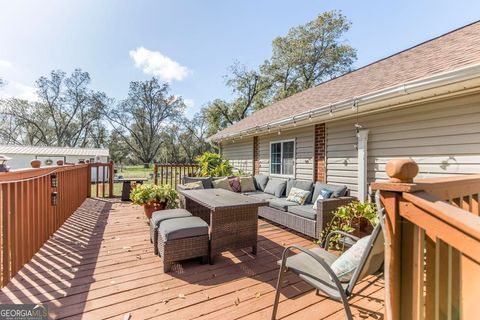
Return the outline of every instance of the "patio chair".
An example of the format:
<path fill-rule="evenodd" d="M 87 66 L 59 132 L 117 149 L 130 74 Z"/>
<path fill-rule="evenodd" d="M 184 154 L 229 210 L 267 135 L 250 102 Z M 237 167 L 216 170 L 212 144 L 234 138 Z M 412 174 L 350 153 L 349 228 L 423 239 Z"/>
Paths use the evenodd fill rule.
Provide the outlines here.
<path fill-rule="evenodd" d="M 275 320 L 280 296 L 280 288 L 284 274 L 288 270 L 293 272 L 316 289 L 317 296 L 321 291 L 331 298 L 342 302 L 348 319 L 352 319 L 352 314 L 349 305 L 348 300 L 351 295 L 356 284 L 365 277 L 374 273 L 379 270 L 383 263 L 384 253 L 384 236 L 381 229 L 381 222 L 374 229 L 362 255 L 358 266 L 355 270 L 349 282 L 341 282 L 330 266 L 339 257 L 327 251 L 330 238 L 335 234 L 339 234 L 344 237 L 348 237 L 356 242 L 360 239 L 345 232 L 337 231 L 331 232 L 327 237 L 323 248 L 315 248 L 310 250 L 298 245 L 291 245 L 284 250 L 281 261 L 279 261 L 280 267 L 276 288 L 276 293 L 273 308 L 272 319 Z M 289 256 L 291 249 L 296 249 L 302 252 Z"/>

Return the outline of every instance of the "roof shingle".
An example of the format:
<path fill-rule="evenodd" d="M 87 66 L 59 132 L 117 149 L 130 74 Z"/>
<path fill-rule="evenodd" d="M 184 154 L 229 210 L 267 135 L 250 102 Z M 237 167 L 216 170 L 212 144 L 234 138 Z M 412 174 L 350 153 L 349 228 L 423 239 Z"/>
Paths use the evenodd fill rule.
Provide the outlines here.
<path fill-rule="evenodd" d="M 376 91 L 445 72 L 480 63 L 480 21 L 471 24 L 415 46 L 336 78 L 277 102 L 259 111 L 221 131 L 211 137 L 212 141 L 218 139 L 225 135 L 233 134 L 275 121 L 290 118 L 300 113 L 316 108 L 347 100 Z"/>

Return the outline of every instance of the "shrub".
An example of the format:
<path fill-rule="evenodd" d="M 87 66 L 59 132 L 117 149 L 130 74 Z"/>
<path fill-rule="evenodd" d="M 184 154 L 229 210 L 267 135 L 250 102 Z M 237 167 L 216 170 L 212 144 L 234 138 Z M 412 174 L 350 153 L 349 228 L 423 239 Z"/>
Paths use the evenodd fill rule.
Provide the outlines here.
<path fill-rule="evenodd" d="M 228 176 L 232 175 L 233 171 L 233 167 L 229 163 L 229 161 L 225 159 L 220 155 L 216 153 L 206 152 L 196 158 L 196 160 L 200 166 L 199 171 L 199 175 L 203 177 L 211 176 L 214 177 Z"/>
<path fill-rule="evenodd" d="M 349 233 L 353 232 L 360 224 L 361 220 L 367 220 L 373 227 L 378 223 L 377 210 L 375 204 L 367 201 L 363 203 L 357 200 L 343 206 L 338 207 L 336 211 L 333 213 L 334 217 L 327 225 L 325 229 L 321 232 L 320 241 L 322 244 L 326 240 L 326 236 L 331 232 L 337 230 Z M 337 235 L 332 237 L 330 242 L 329 247 L 340 240 L 343 236 Z"/>
<path fill-rule="evenodd" d="M 177 207 L 177 194 L 175 190 L 169 185 L 141 184 L 142 185 L 137 185 L 131 190 L 130 197 L 133 204 L 140 205 L 152 205 L 158 203 L 166 202 L 169 209 Z"/>

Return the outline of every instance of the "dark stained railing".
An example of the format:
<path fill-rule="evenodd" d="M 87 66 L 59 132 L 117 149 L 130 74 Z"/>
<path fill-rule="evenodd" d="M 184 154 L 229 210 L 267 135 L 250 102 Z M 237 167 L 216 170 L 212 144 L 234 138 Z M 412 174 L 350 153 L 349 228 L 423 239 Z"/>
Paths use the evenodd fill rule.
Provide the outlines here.
<path fill-rule="evenodd" d="M 104 163 L 95 163 L 90 163 L 90 169 L 91 167 L 89 178 L 90 184 L 95 185 L 95 197 L 105 197 L 106 193 L 106 184 L 108 189 L 108 197 L 113 197 L 114 172 L 114 167 L 113 162 Z M 91 197 L 91 190 L 88 196 Z"/>
<path fill-rule="evenodd" d="M 164 163 L 160 164 L 155 164 L 154 169 L 154 183 L 162 185 L 167 184 L 171 185 L 173 187 L 181 183 L 182 176 L 196 176 L 199 168 L 198 164 L 177 164 Z"/>

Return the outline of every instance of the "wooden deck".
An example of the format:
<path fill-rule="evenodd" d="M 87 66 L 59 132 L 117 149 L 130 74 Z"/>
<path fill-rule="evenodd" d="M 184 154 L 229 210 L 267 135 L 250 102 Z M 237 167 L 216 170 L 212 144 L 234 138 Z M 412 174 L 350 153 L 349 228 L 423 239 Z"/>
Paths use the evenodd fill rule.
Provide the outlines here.
<path fill-rule="evenodd" d="M 308 247 L 315 246 L 311 241 L 278 226 L 259 220 L 258 256 L 253 257 L 248 250 L 228 252 L 217 258 L 214 265 L 202 265 L 196 260 L 175 265 L 171 273 L 163 274 L 161 260 L 154 255 L 149 239 L 148 228 L 142 209 L 118 201 L 87 199 L 84 203 L 7 286 L 0 291 L 0 303 L 42 303 L 47 305 L 51 318 L 90 319 L 124 319 L 128 313 L 132 319 L 238 319 L 270 319 L 278 268 L 276 262 L 280 257 L 284 246 L 295 243 Z M 345 319 L 341 304 L 325 297 L 316 296 L 312 288 L 291 274 L 286 277 L 289 285 L 283 289 L 279 309 L 279 318 L 294 319 Z M 369 277 L 358 285 L 355 296 L 351 298 L 352 311 L 358 319 L 383 319 L 383 278 Z"/>

